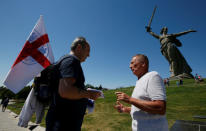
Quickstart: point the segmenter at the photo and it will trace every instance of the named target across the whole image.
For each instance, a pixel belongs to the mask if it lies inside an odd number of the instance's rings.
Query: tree
[[[94,86],[90,84],[86,84],[85,87],[88,88],[95,89],[95,87]]]
[[[26,99],[29,93],[30,93],[31,87],[32,86],[27,86],[25,87],[24,87],[21,91],[16,94],[15,98],[18,99]]]
[[[101,83],[98,89],[101,90],[103,89],[101,85]]]
[[[14,93],[5,87],[3,86],[1,86],[0,89],[0,98],[4,98],[2,97],[6,96],[10,98],[12,98],[16,95]]]

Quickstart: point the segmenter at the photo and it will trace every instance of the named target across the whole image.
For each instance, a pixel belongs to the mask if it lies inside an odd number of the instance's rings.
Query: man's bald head
[[[134,56],[133,57],[133,58],[136,57],[138,61],[145,63],[147,66],[148,68],[149,66],[149,61],[147,56],[143,54],[138,54]]]

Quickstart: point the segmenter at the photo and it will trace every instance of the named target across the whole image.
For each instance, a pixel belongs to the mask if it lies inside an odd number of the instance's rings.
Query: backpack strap
[[[69,55],[60,60],[56,65],[54,65],[56,69],[58,70],[59,75],[60,75],[60,71],[59,71],[59,68],[63,60],[67,59],[68,58],[71,57],[71,55]],[[55,91],[55,89],[53,89],[53,103],[56,106],[56,100],[58,100],[56,99],[56,96],[58,94],[58,89],[59,87],[57,86],[56,88],[57,88],[57,90]],[[60,78],[59,78],[60,81]],[[59,76],[60,77],[60,76]],[[57,92],[56,91],[57,91]]]

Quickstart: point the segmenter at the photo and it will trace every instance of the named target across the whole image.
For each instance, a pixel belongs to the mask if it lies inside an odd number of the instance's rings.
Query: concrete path
[[[4,112],[1,111],[2,106],[0,106],[0,131],[32,131],[30,130],[35,131],[45,131],[45,128],[42,127],[37,125],[37,124],[30,122],[29,121],[28,128],[25,128],[17,126],[18,120],[19,119],[18,115],[17,115],[9,110],[7,110]],[[32,128],[31,126],[36,127],[32,129],[30,128]]]

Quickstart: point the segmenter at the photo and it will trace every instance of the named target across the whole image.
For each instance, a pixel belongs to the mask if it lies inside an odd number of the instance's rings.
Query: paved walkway
[[[29,128],[25,128],[17,126],[18,120],[19,119],[18,115],[17,115],[9,110],[7,110],[4,112],[1,111],[2,106],[0,106],[1,107],[0,110],[0,131],[31,131],[29,130],[36,131],[45,131],[45,128],[38,126],[35,124],[31,122],[29,122],[28,127]],[[33,130],[30,128],[34,127],[36,128],[33,128]]]

